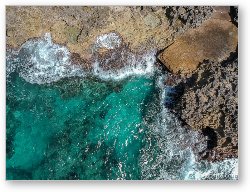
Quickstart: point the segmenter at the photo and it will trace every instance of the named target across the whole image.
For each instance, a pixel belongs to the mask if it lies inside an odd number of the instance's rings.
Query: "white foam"
[[[120,49],[116,52],[113,52],[110,56],[110,58],[106,58],[106,60],[105,61],[101,61],[97,59],[96,60],[93,65],[93,74],[98,77],[104,80],[119,80],[135,75],[152,75],[154,72],[154,66],[156,59],[155,55],[157,51],[153,50],[148,52],[143,55],[137,55],[125,49]],[[113,32],[105,34],[104,34],[97,37],[94,48],[94,51],[96,51],[96,48],[100,48],[113,49],[120,47],[122,41],[121,37],[117,34]],[[106,70],[101,67],[101,62],[105,62],[105,65],[110,65],[109,60],[112,60],[114,55],[112,54],[119,55],[123,59],[119,60],[118,58],[116,62],[122,62],[122,67],[120,68],[116,66],[112,67],[108,66],[109,70]]]
[[[218,180],[222,180],[226,179],[231,180],[237,180],[238,178],[238,159],[234,158],[230,159],[226,159],[222,161],[216,162],[212,162],[202,161],[198,162],[194,161],[192,166],[190,166],[187,172],[185,179],[188,180],[203,180],[207,179]]]
[[[157,82],[160,92],[160,104],[158,104],[159,109],[156,113],[154,108],[158,108],[153,106],[147,118],[152,117],[154,121],[146,125],[152,136],[156,138],[156,147],[150,145],[149,147],[142,150],[141,163],[142,173],[143,179],[150,179],[183,180],[223,179],[238,179],[238,159],[227,159],[219,162],[197,161],[193,150],[194,144],[201,143],[197,146],[202,150],[206,148],[206,143],[201,142],[198,132],[182,127],[178,120],[168,109],[164,107],[165,91],[164,80],[164,76],[160,76]]]
[[[118,48],[121,44],[122,41],[119,35],[113,32],[110,33],[104,34],[103,34],[97,37],[95,45],[97,48],[101,48],[112,49]]]
[[[182,127],[176,117],[167,110],[164,106],[165,93],[164,76],[161,76],[157,82],[161,94],[160,103],[156,104],[155,108],[160,107],[160,113],[152,114],[154,122],[147,124],[149,130],[157,139],[156,141],[160,151],[156,151],[155,146],[150,145],[148,149],[142,150],[141,164],[142,168],[142,174],[145,179],[155,178],[158,179],[175,179],[196,180],[212,178],[213,179],[238,179],[238,159],[229,159],[219,162],[214,163],[203,161],[197,162],[191,148],[193,144],[198,142],[198,137],[196,132],[191,130],[188,131]],[[28,41],[22,45],[20,49],[16,52],[7,53],[7,78],[11,72],[17,71],[27,82],[41,84],[54,82],[66,77],[79,76],[84,76],[85,73],[80,66],[73,65],[70,61],[70,51],[65,47],[52,42],[50,34],[47,33],[43,38]],[[155,70],[155,56],[156,52],[153,50],[141,56],[129,52],[129,57],[125,57],[123,67],[115,69],[106,70],[101,67],[100,61],[96,60],[94,64],[92,74],[104,80],[120,80],[135,75],[153,75]],[[119,36],[113,32],[109,34],[105,34],[97,38],[96,46],[110,49],[114,49],[120,46],[121,40]],[[153,106],[151,110],[155,110]],[[154,159],[155,153],[157,155]]]
[[[29,40],[23,44],[17,52],[13,52],[8,56],[7,54],[7,77],[11,72],[17,71],[21,77],[25,79],[27,82],[41,84],[54,82],[66,77],[79,76],[83,76],[86,74],[80,66],[72,64],[70,60],[70,52],[66,47],[53,43],[50,34],[46,33],[43,38]],[[122,61],[124,67],[120,68],[113,67],[108,70],[104,70],[100,65],[100,61],[96,60],[93,64],[93,70],[89,75],[94,75],[104,80],[120,80],[135,75],[152,75],[154,72],[155,54],[157,53],[153,50],[143,55],[136,55],[131,52],[127,53],[125,49],[125,55],[130,55]],[[94,47],[103,47],[109,49],[114,49],[120,46],[122,40],[121,40],[120,36],[115,33],[109,33],[98,36]],[[123,54],[120,50],[117,52],[112,53],[114,54]],[[109,58],[108,59],[104,62],[108,62]]]
[[[30,40],[24,43],[20,48],[18,52],[18,60],[19,58],[18,66],[15,66],[15,69],[18,70],[20,76],[26,80],[27,82],[41,84],[54,82],[66,77],[79,76],[83,76],[84,72],[80,66],[73,65],[70,61],[70,52],[66,47],[53,43],[50,34],[47,32],[43,38]]]
[[[155,51],[152,51],[147,53],[142,56],[138,56],[134,55],[131,52],[131,56],[125,61],[125,66],[119,69],[113,69],[105,70],[100,67],[100,63],[99,61],[95,61],[94,65],[93,74],[98,77],[104,80],[119,80],[135,75],[139,76],[140,75],[152,75],[154,72],[154,66],[156,58],[155,57]]]
[[[19,61],[19,60],[17,56],[18,52],[14,51],[7,51],[6,54],[6,77],[8,81],[8,79],[10,74],[14,72],[14,70],[15,72]]]

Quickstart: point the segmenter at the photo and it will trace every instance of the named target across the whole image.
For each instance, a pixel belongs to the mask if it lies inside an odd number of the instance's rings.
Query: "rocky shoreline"
[[[78,7],[71,6],[55,7],[17,7],[7,6],[6,11],[6,42],[8,49],[17,49],[29,39],[41,37],[46,33],[50,33],[54,42],[66,46],[71,53],[71,63],[82,65],[85,70],[92,70],[92,64],[95,60],[106,61],[110,57],[109,65],[101,63],[105,66],[119,68],[117,60],[127,60],[130,56],[122,53],[129,53],[140,56],[146,51],[156,51],[159,63],[165,66],[171,74],[166,79],[166,87],[173,87],[176,91],[174,105],[165,104],[191,129],[197,130],[203,135],[207,142],[207,148],[198,154],[200,159],[215,161],[238,156],[238,128],[237,124],[238,118],[238,53],[237,49],[238,41],[238,7],[185,6],[167,7]],[[113,38],[115,44],[109,45],[105,44],[105,38]],[[115,50],[119,55],[113,54]]]
[[[180,93],[175,101],[175,105],[171,106],[172,111],[186,124],[193,129],[200,131],[207,141],[207,149],[199,152],[200,158],[213,161],[222,160],[226,158],[238,157],[238,44],[237,31],[238,23],[237,8],[233,7],[221,8],[215,7],[212,16],[208,19],[199,27],[195,29],[191,29],[182,36],[177,38],[175,42],[164,50],[159,56],[162,61],[174,75],[175,79],[174,85]],[[211,27],[209,23],[213,23]],[[166,84],[169,84],[167,80]]]

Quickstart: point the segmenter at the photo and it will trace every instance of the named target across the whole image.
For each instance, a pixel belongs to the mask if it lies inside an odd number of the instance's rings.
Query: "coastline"
[[[44,11],[45,7],[7,7],[7,46],[9,50],[18,50],[25,44],[42,37],[49,32],[52,38],[51,43],[68,48],[69,53],[68,64],[78,65],[88,73],[94,71],[96,75],[102,74],[104,79],[110,75],[110,70],[114,71],[128,67],[134,67],[131,73],[146,73],[151,71],[153,67],[142,67],[147,61],[163,66],[170,74],[163,80],[165,88],[173,88],[174,94],[170,91],[169,95],[170,99],[174,99],[174,106],[169,107],[170,111],[174,113],[188,130],[197,131],[206,142],[206,148],[198,149],[195,154],[199,160],[205,160],[209,162],[221,161],[238,157],[238,102],[237,98],[238,88],[237,76],[238,72],[238,53],[237,49],[238,43],[238,22],[235,14],[237,7],[225,7],[221,8],[215,7],[156,7],[152,8],[142,7],[49,7]],[[141,66],[131,64],[140,62]],[[20,22],[14,22],[13,16]],[[187,13],[190,17],[183,17]],[[201,38],[194,38],[198,34]],[[117,76],[116,72],[110,76]],[[86,16],[87,20],[81,20]],[[127,75],[121,70],[121,74]],[[190,18],[194,17],[191,23]],[[12,14],[17,11],[17,15]]]

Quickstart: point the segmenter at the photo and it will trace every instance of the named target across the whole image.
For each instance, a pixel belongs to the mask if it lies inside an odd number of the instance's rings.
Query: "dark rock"
[[[175,105],[179,100],[184,91],[184,85],[181,83],[177,84],[179,85],[173,86],[166,86],[165,89],[165,106],[170,109],[174,108]]]
[[[216,132],[214,131],[215,130],[209,127],[205,127],[207,128],[203,128],[202,131],[202,132],[205,137],[206,135],[208,139],[207,140],[207,149],[210,150],[217,146],[218,137],[217,136]]]
[[[230,11],[229,15],[230,13],[232,23],[236,25],[238,28],[238,7],[236,6],[230,6]]]
[[[92,70],[92,65],[88,62],[81,58],[80,54],[76,53],[72,53],[71,55],[71,59],[70,57],[72,64],[79,65],[81,65],[86,71],[90,71],[91,68]]]
[[[194,28],[198,26],[205,20],[209,17],[210,17],[213,11],[213,8],[210,6],[166,6],[165,11],[166,16],[168,19],[171,27],[172,26],[176,31],[183,32],[185,29],[190,28]]]
[[[194,130],[202,131],[202,133],[207,139],[207,149],[199,154],[201,159],[218,160],[230,157],[238,157],[238,83],[238,64],[237,53],[231,55],[228,59],[220,63],[206,61],[202,63],[194,73],[184,80],[185,91],[173,108],[173,111]]]

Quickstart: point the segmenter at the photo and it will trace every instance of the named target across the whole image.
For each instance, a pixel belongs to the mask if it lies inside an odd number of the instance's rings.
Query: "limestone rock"
[[[228,57],[230,53],[235,51],[237,46],[238,38],[237,28],[234,24],[224,19],[228,18],[230,16],[226,17],[224,12],[220,11],[220,18],[224,18],[219,20],[218,12],[214,12],[217,14],[212,15],[211,19],[209,19],[203,22],[202,25],[194,29],[190,29],[181,36],[176,38],[175,42],[164,50],[159,56],[159,59],[166,65],[168,69],[174,73],[179,73],[186,74],[190,73],[196,69],[200,63],[201,63],[205,60],[208,60],[218,62],[222,61]]]
[[[17,48],[30,38],[42,37],[46,33],[51,33],[52,39],[55,43],[63,44],[67,46],[72,53],[79,54],[81,58],[87,61],[91,60],[93,48],[100,35],[106,34],[114,32],[122,37],[124,44],[129,45],[129,47],[132,52],[139,53],[148,50],[156,49],[159,50],[164,48],[170,44],[175,36],[179,34],[175,29],[177,29],[178,22],[172,22],[171,26],[169,25],[170,20],[166,15],[167,7],[147,7],[125,6],[121,7],[115,6],[94,6],[92,7],[78,6],[6,6],[6,34],[7,46],[13,48]],[[196,14],[197,18],[199,15],[199,21],[206,19],[206,10],[212,9],[210,6],[202,11],[203,7],[199,7],[200,12]],[[181,25],[185,28],[181,31],[184,32],[190,24],[188,23]],[[186,10],[187,14],[191,15],[192,8]],[[107,50],[100,50],[102,52]]]
[[[154,28],[160,25],[161,23],[161,21],[157,15],[151,13],[147,15],[144,19],[144,21],[146,25],[152,28]]]
[[[229,60],[220,63],[216,62],[205,62],[191,75],[185,80],[185,91],[178,103],[174,108],[175,113],[184,121],[195,130],[203,130],[208,138],[208,142],[214,142],[203,154],[201,154],[202,158],[211,158],[211,160],[219,160],[228,157],[237,157],[238,147],[237,139],[238,141],[238,97],[237,99],[238,89],[237,81],[238,75],[238,62],[237,55],[234,55],[234,58],[229,58]]]

